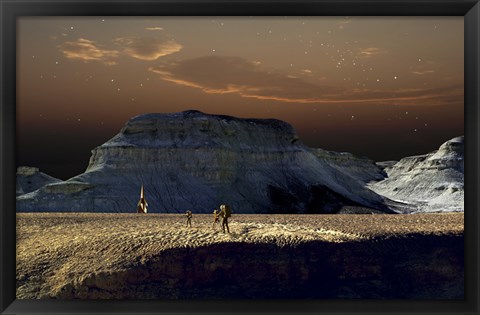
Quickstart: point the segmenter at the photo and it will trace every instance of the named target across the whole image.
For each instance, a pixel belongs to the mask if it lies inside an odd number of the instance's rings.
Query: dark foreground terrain
[[[65,299],[115,299],[268,298],[371,298],[462,299],[464,294],[463,213],[397,215],[233,215],[230,224],[231,234],[223,234],[219,226],[213,230],[211,215],[193,215],[193,228],[186,228],[183,215],[161,214],[22,213],[17,215],[17,298],[24,299],[54,298]]]

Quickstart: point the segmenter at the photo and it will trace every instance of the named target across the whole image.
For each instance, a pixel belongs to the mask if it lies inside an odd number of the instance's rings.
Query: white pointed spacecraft
[[[140,195],[140,199],[137,205],[137,213],[147,213],[147,210],[148,204],[145,198],[144,191],[144,187],[142,183]]]

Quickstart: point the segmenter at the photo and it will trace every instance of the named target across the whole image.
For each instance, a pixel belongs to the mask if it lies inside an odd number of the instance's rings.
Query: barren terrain
[[[395,215],[234,215],[230,220],[230,234],[222,233],[220,225],[212,228],[212,215],[193,215],[192,228],[186,228],[184,214],[146,214],[38,213],[18,213],[17,218],[17,298],[182,298],[211,297],[215,298],[288,297],[309,296],[304,289],[316,297],[406,297],[433,298],[461,298],[463,294],[463,213]],[[331,283],[328,290],[322,289],[322,283]]]

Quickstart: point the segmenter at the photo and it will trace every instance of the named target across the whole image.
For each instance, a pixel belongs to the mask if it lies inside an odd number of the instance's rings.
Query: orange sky
[[[130,117],[146,112],[172,112],[195,109],[210,113],[253,118],[277,118],[291,123],[305,144],[326,149],[351,152],[378,160],[397,159],[404,156],[429,152],[448,139],[463,134],[463,17],[138,17],[26,17],[20,19],[17,46],[17,102],[18,164],[39,167],[49,174],[66,179],[81,172],[86,168],[91,149],[112,137]]]

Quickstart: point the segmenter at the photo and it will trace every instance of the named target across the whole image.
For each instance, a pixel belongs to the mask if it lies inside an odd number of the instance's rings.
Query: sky
[[[91,150],[112,138],[130,118],[139,114],[177,112],[193,109],[212,114],[222,114],[245,118],[275,118],[291,123],[304,145],[368,157],[376,161],[397,160],[403,157],[431,152],[448,140],[464,133],[464,46],[463,17],[315,17],[23,17],[18,20],[17,45],[17,166],[33,166],[52,176],[67,179],[85,171],[91,154]]]

